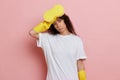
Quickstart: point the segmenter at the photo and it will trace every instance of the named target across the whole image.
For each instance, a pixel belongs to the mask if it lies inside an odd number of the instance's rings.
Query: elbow
[[[29,33],[30,36],[33,36],[32,30],[30,30]]]
[[[30,30],[29,33],[30,36],[34,38],[38,39],[38,32],[37,34],[34,30]]]
[[[30,30],[29,33],[29,35],[33,37],[35,35],[35,31],[34,30]]]
[[[34,35],[33,34],[32,30],[30,30],[29,33],[30,36]]]

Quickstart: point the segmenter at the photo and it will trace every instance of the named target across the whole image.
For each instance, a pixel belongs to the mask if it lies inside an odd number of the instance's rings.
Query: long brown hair
[[[71,21],[69,17],[65,14],[62,16],[58,18],[63,19],[69,32],[73,33],[73,34],[77,35],[75,31]],[[48,32],[54,35],[56,34],[60,34],[54,27],[53,23],[48,30]]]

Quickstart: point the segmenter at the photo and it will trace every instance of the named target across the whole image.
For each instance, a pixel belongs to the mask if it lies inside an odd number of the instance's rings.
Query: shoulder
[[[74,39],[73,37],[75,43],[77,44],[75,45],[79,45],[77,46],[83,45],[83,41],[81,37],[78,35],[74,35]]]
[[[76,41],[82,42],[82,40],[80,36],[78,35],[73,35],[73,37],[74,37]]]
[[[48,35],[50,34],[45,32],[43,33],[39,33],[39,35]]]
[[[53,35],[47,32],[43,32],[45,33],[39,33],[39,38],[52,38],[56,35]]]
[[[47,32],[45,32],[43,33],[39,33],[39,36],[50,36],[53,35]]]

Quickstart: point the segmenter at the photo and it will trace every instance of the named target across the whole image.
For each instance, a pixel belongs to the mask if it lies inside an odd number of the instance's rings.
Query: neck
[[[68,31],[66,31],[59,34],[63,35],[67,35],[72,34]]]

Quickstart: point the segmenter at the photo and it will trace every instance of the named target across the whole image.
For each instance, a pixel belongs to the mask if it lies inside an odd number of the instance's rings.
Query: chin
[[[62,33],[65,31],[63,30],[58,31],[61,33]]]

